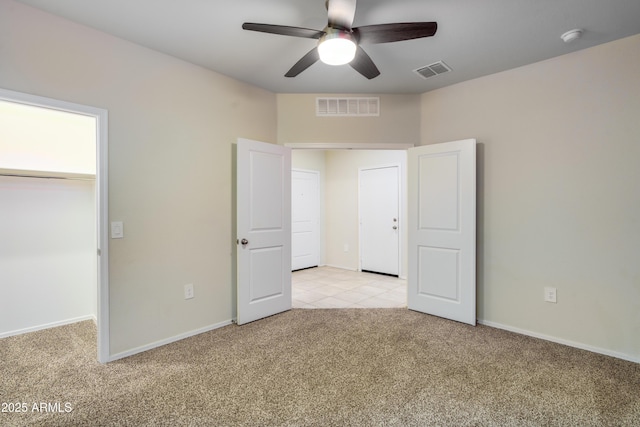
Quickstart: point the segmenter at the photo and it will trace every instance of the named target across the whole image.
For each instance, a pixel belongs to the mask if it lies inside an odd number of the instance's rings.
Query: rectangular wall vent
[[[414,71],[418,74],[425,79],[431,77],[451,71],[451,68],[442,61],[436,62],[415,70]]]
[[[349,116],[380,116],[380,101],[378,97],[356,97],[330,98],[318,97],[316,100],[316,116],[342,117]]]

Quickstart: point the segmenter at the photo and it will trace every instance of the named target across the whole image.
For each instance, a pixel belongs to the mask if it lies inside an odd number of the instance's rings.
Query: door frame
[[[97,254],[98,258],[97,267],[97,358],[100,363],[110,362],[109,315],[109,274],[108,251],[108,110],[69,102],[0,88],[0,100],[88,116],[96,118],[96,173],[95,180],[96,202]]]
[[[369,170],[391,168],[397,168],[398,174],[398,187],[397,191],[398,199],[398,204],[397,208],[398,214],[398,227],[403,227],[399,229],[398,236],[398,260],[398,277],[403,278],[403,273],[402,263],[403,259],[402,254],[403,253],[402,246],[405,242],[403,238],[404,226],[402,222],[404,212],[403,208],[403,201],[406,202],[405,198],[403,198],[403,181],[404,183],[403,174],[407,172],[403,170],[401,163],[392,163],[390,164],[362,167],[358,168],[358,218],[359,222],[358,229],[358,247],[359,251],[358,258],[358,270],[362,272],[362,225],[360,222],[362,216],[361,205],[361,197],[362,195],[360,189],[362,171]]]

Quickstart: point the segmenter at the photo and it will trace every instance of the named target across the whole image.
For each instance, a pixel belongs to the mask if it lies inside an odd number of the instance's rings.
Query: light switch
[[[111,238],[114,239],[119,239],[124,237],[123,224],[123,222],[119,221],[115,221],[117,222],[111,222]]]

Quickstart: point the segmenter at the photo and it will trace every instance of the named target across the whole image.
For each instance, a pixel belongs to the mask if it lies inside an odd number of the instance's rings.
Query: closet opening
[[[0,211],[0,288],[3,297],[0,301],[0,338],[87,320],[95,322],[98,333],[98,361],[106,362],[108,357],[108,289],[106,231],[107,193],[106,168],[106,131],[107,111],[17,92],[0,90],[0,197],[3,207]]]

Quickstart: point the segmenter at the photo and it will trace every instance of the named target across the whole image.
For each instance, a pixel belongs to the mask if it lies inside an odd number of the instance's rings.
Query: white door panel
[[[476,321],[476,247],[476,141],[474,139],[417,147],[408,150],[409,264],[408,297],[408,308],[415,310],[475,325]]]
[[[458,209],[459,189],[458,164],[458,156],[454,154],[446,154],[444,155],[430,156],[426,155],[419,158],[419,180],[418,184],[420,189],[419,224],[420,229],[445,230],[454,230],[458,229],[459,214]]]
[[[237,145],[237,237],[238,241],[237,260],[237,324],[243,324],[287,310],[291,308],[291,158],[290,148],[249,140],[239,139]]]
[[[309,171],[293,170],[292,175],[292,269],[297,270],[312,267],[319,266],[319,173],[315,171]]]
[[[360,252],[360,268],[364,271],[369,271],[399,276],[399,232],[400,174],[398,165],[367,169],[361,169],[359,175]]]

